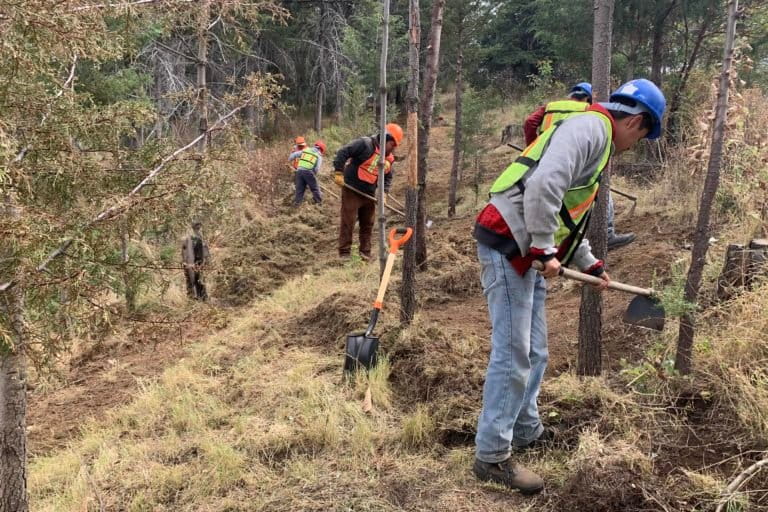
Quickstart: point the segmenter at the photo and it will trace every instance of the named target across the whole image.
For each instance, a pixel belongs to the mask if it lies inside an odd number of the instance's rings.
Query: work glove
[[[343,188],[344,184],[344,176],[343,172],[339,171],[335,171],[334,174],[334,181],[338,186]]]

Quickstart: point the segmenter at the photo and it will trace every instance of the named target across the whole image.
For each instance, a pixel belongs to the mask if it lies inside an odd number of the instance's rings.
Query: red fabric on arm
[[[523,127],[525,142],[526,146],[530,145],[538,136],[537,131],[543,120],[545,112],[545,106],[542,105],[527,117],[524,122]]]

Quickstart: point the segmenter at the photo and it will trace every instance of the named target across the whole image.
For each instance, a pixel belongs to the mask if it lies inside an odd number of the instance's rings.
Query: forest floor
[[[709,510],[735,468],[765,448],[738,420],[737,407],[716,409],[713,383],[679,382],[665,372],[678,322],[671,318],[664,334],[649,333],[620,322],[630,298],[615,291],[604,294],[604,378],[576,379],[580,287],[563,280],[551,281],[548,302],[550,361],[541,400],[542,417],[562,434],[555,448],[518,456],[547,479],[546,491],[531,499],[477,482],[471,474],[474,429],[488,354],[490,328],[471,236],[474,218],[485,198],[471,190],[472,170],[465,171],[457,217],[446,217],[449,165],[431,165],[429,185],[429,268],[417,276],[421,309],[412,327],[399,325],[399,276],[392,282],[378,330],[386,360],[369,378],[343,385],[341,378],[345,334],[363,327],[377,286],[377,263],[338,262],[335,247],[338,201],[328,196],[322,206],[305,204],[297,211],[285,203],[268,213],[255,203],[244,206],[250,220],[237,240],[222,242],[220,263],[243,272],[234,278],[229,269],[210,279],[214,301],[190,306],[172,324],[129,324],[97,348],[73,357],[55,387],[37,386],[29,402],[30,482],[33,510],[228,511],[275,510],[523,510],[574,511]],[[641,199],[632,215],[627,202],[616,196],[618,230],[636,232],[637,242],[608,254],[612,278],[641,286],[663,287],[676,281],[674,263],[684,258],[692,227],[661,208],[663,189],[619,177],[614,184]],[[430,162],[451,162],[452,119],[433,128]],[[488,182],[502,170],[516,152],[489,144],[481,165]],[[756,293],[717,314],[739,315],[766,294]],[[399,163],[393,194],[403,200],[405,161]],[[375,410],[364,414],[359,401],[370,383]],[[287,176],[280,193],[290,194],[291,186]],[[709,344],[718,336],[705,330]]]

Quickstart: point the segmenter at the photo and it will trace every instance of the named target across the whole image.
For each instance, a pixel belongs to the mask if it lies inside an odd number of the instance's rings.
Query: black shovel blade
[[[364,332],[359,333],[350,333],[347,337],[344,370],[345,374],[351,374],[363,368],[367,370],[375,366],[377,362],[377,351],[379,343],[379,338],[372,336],[366,336]]]
[[[665,312],[661,303],[657,300],[648,297],[640,296],[636,296],[630,303],[624,315],[623,320],[626,323],[659,331],[663,330],[665,322]]]

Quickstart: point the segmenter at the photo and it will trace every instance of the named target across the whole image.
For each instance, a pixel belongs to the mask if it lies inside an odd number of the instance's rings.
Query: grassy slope
[[[131,399],[90,421],[68,446],[34,458],[29,472],[34,511],[126,510],[216,510],[510,510],[591,511],[707,510],[733,470],[758,456],[768,438],[768,385],[760,365],[768,352],[760,339],[768,329],[766,287],[709,311],[698,339],[698,373],[693,383],[673,377],[665,366],[673,346],[675,322],[660,336],[623,328],[616,317],[626,302],[612,295],[607,312],[607,379],[577,380],[568,370],[574,361],[577,289],[557,282],[550,303],[552,365],[541,399],[543,416],[561,431],[561,441],[553,450],[519,456],[548,480],[547,492],[530,500],[475,481],[468,470],[473,457],[471,438],[487,354],[487,322],[468,233],[474,208],[472,191],[465,188],[458,220],[443,218],[446,169],[437,169],[430,197],[438,227],[431,235],[432,266],[421,282],[424,309],[412,328],[398,326],[395,281],[379,331],[390,359],[371,376],[374,412],[364,414],[360,403],[368,382],[341,383],[343,333],[365,325],[368,301],[375,289],[376,266],[359,263],[333,264],[334,208],[282,213],[271,220],[279,232],[297,235],[273,240],[268,278],[300,257],[309,262],[287,279],[275,279],[273,293],[257,295],[246,307],[220,312],[228,325],[191,343],[159,375],[142,379]],[[675,281],[668,272],[669,260],[680,256],[687,229],[679,221],[681,213],[666,205],[680,202],[662,181],[651,188],[620,183],[643,196],[636,216],[621,221],[642,233],[637,249],[613,254],[617,277],[645,283],[656,273],[666,282]],[[435,127],[433,160],[448,162],[450,126]],[[484,162],[492,176],[511,153],[490,151]],[[751,488],[765,488],[759,477]]]

